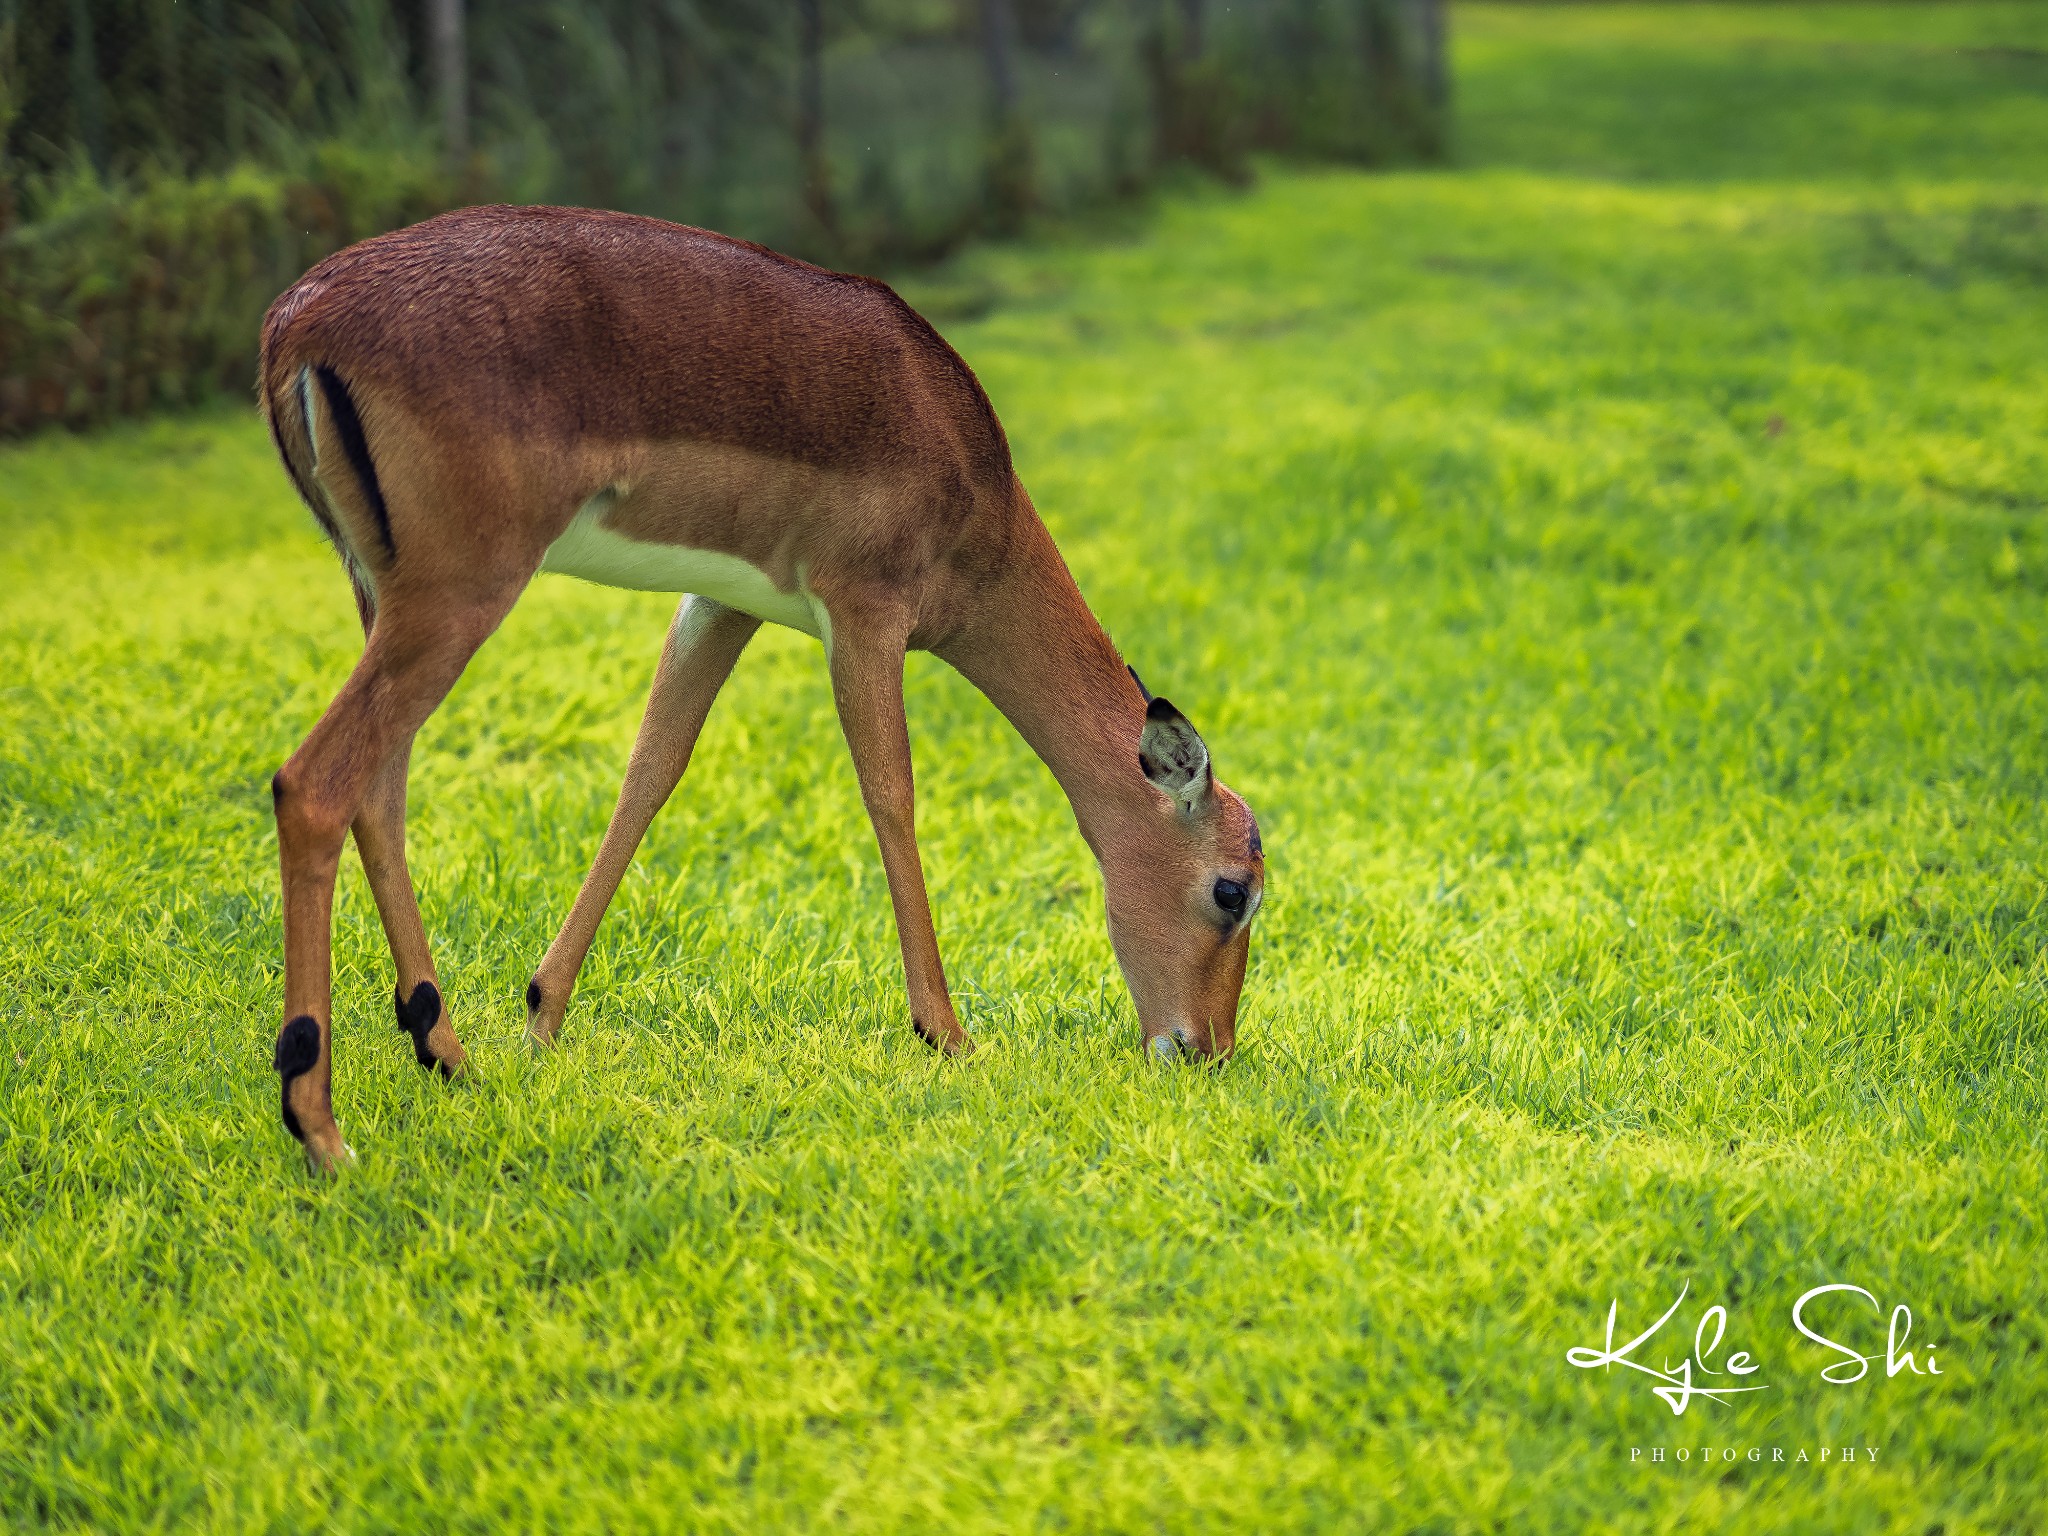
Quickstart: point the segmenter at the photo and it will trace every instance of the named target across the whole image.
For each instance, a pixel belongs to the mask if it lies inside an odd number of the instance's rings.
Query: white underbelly
[[[546,551],[540,569],[608,586],[637,590],[694,594],[817,637],[822,633],[812,601],[802,592],[784,592],[759,568],[740,558],[716,552],[631,539],[601,525],[613,502],[609,495],[601,495],[584,504],[566,530]]]

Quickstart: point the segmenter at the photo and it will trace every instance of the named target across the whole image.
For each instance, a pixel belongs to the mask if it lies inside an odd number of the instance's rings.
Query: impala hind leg
[[[457,1037],[440,989],[424,925],[407,866],[405,850],[406,793],[411,743],[408,739],[396,748],[370,785],[351,829],[393,958],[396,980],[393,997],[398,1028],[409,1036],[419,1065],[453,1079],[467,1067],[467,1054]]]
[[[371,783],[351,830],[393,959],[396,976],[394,1003],[399,1029],[410,1036],[417,1062],[452,1078],[463,1070],[468,1059],[448,1016],[406,860],[405,843],[406,796],[411,744],[408,739],[394,750]],[[366,639],[374,623],[374,601],[359,583],[355,593]]]
[[[331,1093],[331,926],[334,885],[343,844],[372,790],[455,682],[472,654],[510,608],[522,583],[513,583],[491,598],[442,607],[386,601],[356,669],[311,734],[273,780],[282,879],[285,938],[285,1022],[277,1037],[274,1064],[280,1076],[283,1124],[302,1141],[314,1166],[326,1169],[351,1158],[333,1116]]]
[[[616,806],[595,859],[564,925],[526,988],[529,1035],[538,1044],[550,1044],[559,1032],[572,988],[603,916],[647,830],[680,781],[713,702],[761,620],[699,596],[689,596],[679,608],[656,671],[653,687]]]
[[[948,1054],[965,1054],[973,1045],[958,1022],[945,980],[915,835],[913,767],[903,700],[903,670],[911,617],[890,607],[867,612],[854,605],[832,606],[828,655],[835,701],[883,861],[902,954],[913,1027],[930,1044]]]

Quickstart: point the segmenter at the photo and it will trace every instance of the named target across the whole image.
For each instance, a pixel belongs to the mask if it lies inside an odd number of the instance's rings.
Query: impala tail
[[[309,285],[303,282],[282,296],[265,319],[259,367],[261,403],[276,449],[297,492],[343,561],[360,595],[374,592],[374,571],[396,556],[389,510],[357,402],[340,372],[326,363],[305,358],[290,331]]]

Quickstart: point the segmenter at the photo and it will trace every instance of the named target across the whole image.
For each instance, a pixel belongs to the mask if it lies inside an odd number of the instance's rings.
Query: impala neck
[[[1145,716],[1145,701],[1127,667],[1087,605],[1051,538],[1034,514],[1026,517],[1006,570],[983,593],[974,617],[940,653],[990,699],[1052,771],[1070,801],[1082,833],[1100,861],[1116,820],[1136,812],[1144,801],[1145,783],[1137,768],[1137,747]]]

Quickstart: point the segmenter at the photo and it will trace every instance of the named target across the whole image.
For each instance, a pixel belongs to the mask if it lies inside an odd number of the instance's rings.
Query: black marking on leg
[[[314,373],[323,391],[345,454],[362,490],[387,554],[395,558],[396,553],[386,501],[379,482],[361,419],[346,384],[334,370],[324,365],[314,365]]]
[[[300,1015],[287,1022],[280,1032],[275,1045],[273,1064],[281,1079],[281,1116],[284,1126],[291,1135],[303,1143],[305,1139],[303,1130],[290,1104],[289,1087],[294,1080],[308,1071],[318,1062],[320,1051],[320,1032],[318,1022],[310,1016]]]
[[[912,1021],[914,1030],[925,1043],[936,1050],[944,1050],[944,1039],[924,1021],[914,1015]]]
[[[423,1068],[438,1068],[442,1065],[428,1042],[428,1035],[440,1020],[442,1012],[442,1000],[435,985],[428,981],[418,982],[409,1000],[394,988],[394,999],[398,1028],[411,1036],[416,1059]]]
[[[524,994],[526,1006],[530,1014],[536,1013],[540,1010],[543,999],[543,993],[536,978],[529,980]]]

